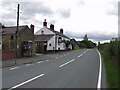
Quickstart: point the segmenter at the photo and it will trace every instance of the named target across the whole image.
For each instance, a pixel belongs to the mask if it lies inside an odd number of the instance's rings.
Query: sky
[[[59,28],[63,28],[64,32],[64,34],[71,38],[75,38],[77,40],[82,40],[85,34],[87,34],[88,38],[93,41],[97,42],[100,41],[102,42],[111,40],[113,37],[117,37],[118,33],[118,1],[120,0],[2,0],[0,4],[0,11],[3,13],[0,13],[0,22],[6,26],[14,26],[16,25],[17,9],[17,4],[20,4],[20,18],[19,25],[26,25],[30,26],[30,24],[36,25],[35,26],[35,32],[36,32],[42,28],[44,19],[46,19],[48,23],[48,27],[51,25],[49,24],[54,24],[55,30],[58,31],[61,29]]]

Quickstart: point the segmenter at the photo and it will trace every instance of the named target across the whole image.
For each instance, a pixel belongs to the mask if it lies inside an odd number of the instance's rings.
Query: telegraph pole
[[[17,12],[17,22],[16,35],[16,59],[18,56],[18,43],[19,31],[18,26],[19,28],[19,9],[20,5],[18,3]],[[15,65],[17,63],[15,58]]]

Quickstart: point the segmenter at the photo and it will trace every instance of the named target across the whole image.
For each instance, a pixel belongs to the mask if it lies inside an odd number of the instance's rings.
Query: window
[[[58,39],[58,43],[61,43],[62,39],[60,36]]]
[[[41,31],[41,34],[44,34],[44,31]]]
[[[51,46],[51,43],[48,45]]]
[[[60,50],[60,48],[57,49]]]

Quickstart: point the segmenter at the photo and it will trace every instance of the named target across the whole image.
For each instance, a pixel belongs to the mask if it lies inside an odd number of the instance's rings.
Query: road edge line
[[[98,80],[97,89],[100,90],[101,86],[101,82],[102,72],[102,61],[100,52],[96,49],[99,55],[100,60],[99,58],[100,62],[99,71],[99,75]]]

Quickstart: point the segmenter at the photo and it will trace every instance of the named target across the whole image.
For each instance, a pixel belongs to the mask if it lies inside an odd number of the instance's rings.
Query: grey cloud
[[[53,12],[50,7],[46,6],[43,2],[6,2],[1,5],[9,10],[13,9],[13,6],[15,11],[17,8],[17,4],[20,4],[20,9],[23,14],[28,15],[34,16],[36,13],[44,15],[49,15],[53,13]]]
[[[77,33],[66,31],[65,33],[68,37],[80,39],[83,39],[84,35],[87,34],[89,39],[93,39],[95,41],[101,41],[106,40],[110,40],[114,37],[116,37],[116,34],[112,33],[110,34],[106,34],[97,32],[93,32],[89,33],[91,32],[78,33]]]
[[[16,5],[13,3],[4,2],[3,4],[2,2],[2,6],[3,10],[7,10],[7,12],[2,11],[4,12],[2,13],[0,13],[0,15],[2,19],[6,19],[6,21],[9,19],[16,19],[17,12],[16,11]]]
[[[2,19],[7,19],[5,20],[12,19],[16,19],[16,13],[9,13],[2,15]]]
[[[2,24],[4,24],[6,26],[15,26],[16,24],[17,23],[13,20],[6,20],[8,21],[2,20]]]
[[[47,23],[50,24],[54,24],[58,21],[54,19],[55,20],[51,20]]]
[[[58,11],[60,15],[64,18],[66,18],[70,17],[71,13],[71,10],[69,9],[59,9]]]
[[[52,14],[53,14],[53,12],[50,7],[44,5],[44,3],[40,2],[39,3],[33,2],[25,2],[27,3],[23,2],[25,3],[21,3],[21,9],[24,15],[36,16],[34,15],[39,14],[48,16]]]
[[[35,2],[18,2],[20,3],[16,2],[6,2],[2,4],[3,8],[4,8],[10,12],[8,12],[3,14],[2,18],[6,20],[6,21],[2,22],[5,24],[8,24],[8,21],[7,20],[12,19],[16,20],[17,6],[17,4],[20,4],[20,21],[22,21],[22,22],[27,24],[31,22],[28,21],[31,21],[32,23],[32,21],[36,23],[40,23],[41,25],[41,22],[40,21],[35,19],[34,17],[37,15],[47,16],[48,17],[54,13],[51,9],[51,8],[47,6],[42,2],[37,2],[39,3]],[[12,24],[10,23],[9,23],[10,25]]]

